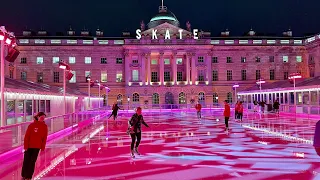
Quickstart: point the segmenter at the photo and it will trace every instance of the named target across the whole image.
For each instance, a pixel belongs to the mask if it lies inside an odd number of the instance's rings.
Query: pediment
[[[168,29],[171,36],[179,36],[180,34],[181,29],[182,31],[182,36],[185,37],[189,35],[190,37],[192,34],[191,32],[184,29],[180,28],[168,23],[163,23],[153,28],[146,30],[141,33],[142,36],[152,36],[153,30],[154,32],[155,30],[159,37],[160,36],[163,35],[164,37]]]

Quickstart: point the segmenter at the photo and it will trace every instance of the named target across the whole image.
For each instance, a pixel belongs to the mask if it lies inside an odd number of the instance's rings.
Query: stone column
[[[129,56],[129,52],[127,50],[124,54],[125,60],[125,71],[124,75],[125,73],[125,78],[126,86],[128,86],[130,81],[131,81],[131,76],[130,69],[131,59],[130,57],[132,56]]]
[[[145,56],[145,58],[147,62],[147,81],[146,85],[150,85],[151,83],[151,60],[150,53],[146,53]]]
[[[191,75],[191,79],[193,86],[195,84],[197,76],[197,71],[195,63],[196,59],[195,57],[195,53],[192,53],[191,66],[191,73],[192,71]]]
[[[159,55],[160,55],[159,58],[160,74],[160,84],[163,85],[164,85],[164,58],[163,57],[164,53],[162,52],[160,52]]]
[[[315,64],[315,77],[320,76],[320,48],[318,48],[316,55],[314,58]]]
[[[172,65],[171,68],[172,66],[172,70],[173,76],[172,74],[173,80],[172,78],[173,84],[174,85],[178,84],[177,83],[177,68],[176,57],[177,53],[175,52],[173,52],[172,55],[172,59],[171,63],[172,61]]]
[[[208,81],[210,85],[212,82],[212,53],[209,52],[206,58],[206,64],[207,68],[206,79],[207,77],[206,81]]]
[[[186,66],[186,79],[188,86],[190,83],[190,67],[191,53],[187,53],[186,58],[186,64],[185,62]]]
[[[140,78],[142,82],[143,85],[145,85],[146,81],[146,62],[145,55],[146,54],[142,53],[139,58],[141,62],[141,69]]]

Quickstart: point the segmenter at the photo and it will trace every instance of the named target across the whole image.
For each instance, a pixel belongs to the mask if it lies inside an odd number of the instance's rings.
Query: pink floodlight
[[[238,88],[239,87],[238,83],[237,85],[233,85],[233,88]]]
[[[62,69],[66,69],[66,66],[64,65],[59,65],[59,68]]]
[[[1,32],[0,33],[0,39],[1,41],[5,39],[5,34]]]
[[[6,44],[10,45],[12,41],[12,39],[8,38],[5,40]]]

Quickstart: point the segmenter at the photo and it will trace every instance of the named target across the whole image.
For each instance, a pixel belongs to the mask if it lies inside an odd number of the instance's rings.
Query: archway
[[[171,92],[167,92],[165,95],[165,104],[174,104],[174,97],[172,93]]]

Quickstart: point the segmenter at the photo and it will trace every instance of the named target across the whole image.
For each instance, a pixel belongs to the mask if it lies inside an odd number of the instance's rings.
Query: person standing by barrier
[[[200,103],[198,102],[195,107],[196,111],[197,111],[197,115],[198,119],[201,119],[201,111],[202,107]]]
[[[39,151],[43,152],[45,149],[48,133],[48,128],[44,121],[44,120],[46,116],[44,112],[40,112],[35,116],[34,117],[34,122],[29,125],[24,138],[24,157],[22,170],[21,175],[23,179],[27,180],[31,180],[34,173],[35,166],[39,152]]]
[[[280,105],[278,100],[276,100],[273,105],[274,110],[277,115],[279,116],[279,109]]]
[[[133,153],[137,153],[139,156],[141,152],[137,151],[141,141],[141,124],[143,124],[147,127],[149,127],[147,123],[144,120],[142,114],[142,109],[141,107],[137,107],[136,112],[131,118],[128,122],[128,126],[129,125],[127,133],[130,134],[132,140],[131,145],[131,155],[134,159],[135,158],[135,154]],[[136,143],[136,145],[134,144]],[[134,146],[135,145],[135,148]]]
[[[239,106],[240,104],[238,100],[235,105],[235,119],[239,119],[238,108],[239,110]]]
[[[317,154],[320,156],[320,122],[319,120],[316,124],[314,138],[314,143],[313,145]]]
[[[231,115],[230,110],[230,105],[228,104],[228,100],[225,100],[224,105],[225,103],[224,112],[225,121],[226,129],[224,130],[228,131],[229,129],[229,123],[230,113]]]
[[[239,102],[238,109],[238,116],[241,122],[242,122],[243,114],[244,109],[243,106],[242,102]]]

